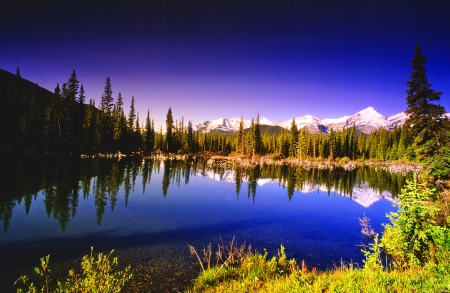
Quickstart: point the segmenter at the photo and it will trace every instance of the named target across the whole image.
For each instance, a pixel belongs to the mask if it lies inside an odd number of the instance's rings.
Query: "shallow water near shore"
[[[385,214],[395,210],[396,196],[405,181],[405,176],[367,168],[349,171],[341,170],[307,170],[285,166],[275,166],[240,169],[209,168],[205,161],[160,161],[136,159],[117,160],[83,160],[34,162],[12,167],[6,186],[1,194],[1,221],[4,233],[0,234],[0,264],[1,292],[16,292],[12,284],[20,274],[33,275],[32,268],[39,265],[39,257],[51,254],[50,266],[57,277],[64,278],[69,268],[78,267],[79,260],[93,247],[95,252],[107,252],[114,249],[120,265],[131,264],[134,276],[124,292],[161,292],[182,291],[198,273],[199,269],[196,259],[189,254],[188,245],[201,249],[209,243],[214,247],[221,242],[228,244],[234,236],[238,243],[245,242],[262,253],[266,248],[272,256],[283,243],[289,256],[300,261],[304,259],[309,266],[324,269],[344,261],[362,262],[362,254],[358,245],[365,242],[358,219],[365,215],[371,219],[372,228],[379,232],[387,219]],[[25,172],[21,167],[34,168]]]

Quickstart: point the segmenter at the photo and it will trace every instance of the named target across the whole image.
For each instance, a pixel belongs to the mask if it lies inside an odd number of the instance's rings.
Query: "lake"
[[[365,240],[358,220],[365,215],[371,219],[372,227],[378,232],[382,231],[382,224],[387,222],[386,214],[396,209],[397,196],[408,176],[389,173],[380,169],[360,168],[352,171],[305,169],[282,166],[226,169],[209,167],[203,159],[181,161],[169,160],[165,161],[147,160],[137,157],[118,160],[106,159],[71,159],[50,157],[39,160],[33,159],[3,162],[3,169],[7,170],[0,193],[0,220],[3,231],[0,235],[0,266],[1,292],[16,292],[12,284],[21,274],[33,275],[32,268],[39,265],[39,257],[51,254],[50,265],[56,277],[64,277],[69,268],[78,266],[78,261],[93,246],[95,252],[108,252],[113,249],[121,265],[131,263],[134,275],[127,292],[134,292],[182,290],[195,276],[199,270],[196,259],[189,254],[188,245],[194,245],[198,250],[211,243],[216,246],[219,242],[228,243],[234,238],[240,243],[245,242],[262,253],[266,248],[271,256],[283,244],[289,257],[295,257],[298,261],[305,260],[308,266],[324,269],[344,261],[362,263],[361,245]]]

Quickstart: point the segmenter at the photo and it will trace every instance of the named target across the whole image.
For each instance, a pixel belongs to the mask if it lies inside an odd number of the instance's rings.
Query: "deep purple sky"
[[[248,120],[258,114],[273,121],[285,120],[308,114],[321,118],[335,118],[355,113],[371,105],[386,117],[405,110],[406,82],[411,70],[410,63],[418,40],[427,58],[428,77],[433,89],[445,92],[440,103],[450,112],[450,1],[365,1],[144,1],[122,1],[62,1],[18,1],[2,0],[0,11],[0,67],[13,73],[19,65],[23,77],[53,91],[57,82],[66,82],[74,69],[85,88],[87,99],[94,99],[99,104],[107,76],[111,78],[115,99],[120,91],[125,99],[125,111],[128,115],[131,96],[136,98],[136,106],[143,120],[148,109],[157,126],[164,124],[167,108],[172,107],[174,118],[196,123],[217,118],[243,117]]]

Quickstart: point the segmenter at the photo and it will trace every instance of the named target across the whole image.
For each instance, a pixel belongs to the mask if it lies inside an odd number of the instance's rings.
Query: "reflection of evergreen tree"
[[[129,197],[132,187],[131,180],[131,169],[129,165],[128,165],[126,169],[124,180],[125,202],[125,206],[127,206],[128,205]]]
[[[57,186],[56,191],[56,195],[53,208],[52,207],[53,213],[53,217],[59,221],[62,231],[64,231],[67,225],[70,220],[70,202],[71,190],[64,183],[59,186]]]
[[[71,205],[71,214],[73,219],[75,215],[77,210],[79,197],[79,193],[80,187],[78,183],[77,183],[72,190]]]
[[[168,188],[170,184],[171,168],[171,162],[170,160],[166,160],[164,163],[164,169],[162,185],[162,189],[164,197],[166,197]]]
[[[288,168],[287,185],[287,191],[289,200],[291,200],[293,196],[295,190],[296,184],[296,169],[294,168]]]
[[[190,175],[191,171],[191,162],[190,160],[186,160],[184,166],[184,172],[185,184],[186,186],[189,182]]]
[[[34,197],[30,194],[26,194],[24,197],[25,210],[27,215],[29,214],[30,209],[33,198]]]
[[[135,185],[137,177],[139,173],[139,168],[140,166],[135,162],[133,161],[129,164],[131,164],[132,173],[132,191],[134,192]]]
[[[142,178],[143,194],[145,194],[145,190],[147,182],[148,184],[149,182],[150,184],[153,161],[145,159],[143,162],[142,170],[141,174]]]
[[[250,168],[247,170],[248,180],[248,197],[249,199],[251,194],[254,203],[255,200],[256,194],[256,192],[257,182],[260,177],[260,167],[258,166],[254,166],[256,167]]]
[[[44,204],[46,208],[46,212],[48,218],[51,214],[53,209],[54,203],[56,196],[56,187],[55,187],[52,185],[48,185],[45,190],[44,194],[45,194]]]
[[[107,205],[106,186],[105,181],[104,183],[105,178],[103,177],[98,177],[94,185],[94,200],[96,208],[97,224],[99,227],[101,224],[103,215],[105,211],[105,206]]]
[[[239,195],[242,185],[243,178],[242,169],[241,167],[236,167],[235,170],[235,178],[234,178],[236,194],[237,200],[239,196]]]
[[[5,235],[9,226],[11,218],[12,218],[13,210],[15,206],[16,205],[14,201],[6,201],[0,203],[0,219],[2,220],[3,224],[3,228]]]

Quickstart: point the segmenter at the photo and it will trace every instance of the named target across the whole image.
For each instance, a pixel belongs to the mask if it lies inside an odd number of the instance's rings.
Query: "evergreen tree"
[[[57,83],[49,105],[46,110],[45,119],[45,136],[46,146],[47,150],[52,151],[60,151],[62,136],[61,132],[62,108],[62,101],[61,92],[60,88],[59,83]]]
[[[134,143],[133,147],[133,151],[140,151],[140,150],[142,147],[142,135],[141,128],[139,120],[139,112],[136,117],[136,122],[133,135],[133,139]]]
[[[154,150],[155,140],[155,133],[153,128],[153,124],[151,120],[150,119],[150,112],[148,111],[145,125],[144,136],[144,149],[143,147],[144,152],[148,152],[149,153],[153,151]]]
[[[295,157],[296,155],[297,147],[299,132],[297,128],[297,126],[295,122],[295,120],[293,117],[290,129],[289,149],[289,157]]]
[[[336,132],[331,128],[329,136],[326,138],[328,138],[328,142],[329,158],[330,160],[334,160],[334,159],[336,156]]]
[[[307,141],[308,136],[308,132],[305,125],[298,133],[297,150],[297,157],[301,159],[306,159],[308,155],[308,139]]]
[[[184,151],[188,153],[194,152],[195,148],[194,143],[194,134],[192,124],[189,120],[187,130],[184,141]]]
[[[112,90],[111,81],[109,77],[107,77],[105,84],[104,92],[102,95],[101,101],[100,110],[108,116],[110,116],[112,112],[113,105],[113,98],[112,94],[113,94]]]
[[[76,145],[75,149],[78,151],[81,151],[83,132],[83,126],[85,118],[85,105],[84,105],[86,97],[85,98],[85,93],[84,86],[80,85],[78,97],[76,97],[76,108],[74,120],[74,142]]]
[[[262,138],[261,133],[259,119],[259,113],[258,113],[255,125],[254,126],[254,134],[255,144],[254,155],[257,154],[262,154],[263,148]]]
[[[122,96],[120,92],[119,91],[118,97],[115,104],[113,113],[114,135],[114,139],[116,147],[119,150],[123,150],[126,143],[126,139],[127,123],[126,118],[124,114],[123,105],[124,105]]]
[[[242,115],[240,121],[239,125],[239,129],[237,135],[237,149],[238,151],[242,156],[245,152],[245,139],[244,124]]]
[[[254,120],[252,117],[250,128],[246,136],[247,150],[248,153],[254,155],[255,153],[256,144],[255,139],[255,130],[254,132],[255,125]]]
[[[173,127],[173,119],[171,107],[169,107],[166,117],[166,147],[165,149],[169,152],[173,152],[174,150],[174,146]]]
[[[100,109],[100,121],[99,125],[100,135],[100,147],[105,151],[110,151],[114,149],[114,142],[113,144],[114,136],[114,132],[112,120],[112,111],[114,104],[114,100],[112,94],[113,94],[110,77],[107,77],[105,84],[104,92],[102,95]]]
[[[16,76],[21,77],[20,69],[19,65],[16,70]]]
[[[426,76],[426,68],[424,64],[427,60],[426,56],[422,54],[420,43],[418,43],[411,64],[413,70],[410,75],[410,79],[407,82],[408,87],[406,101],[408,106],[406,112],[409,116],[404,124],[411,128],[411,133],[414,138],[414,145],[419,159],[423,159],[431,156],[441,146],[440,137],[440,133],[444,126],[445,121],[444,116],[445,111],[443,106],[434,104],[433,102],[439,102],[442,92],[433,90]]]
[[[131,104],[130,105],[130,109],[128,117],[128,128],[130,131],[134,131],[134,126],[136,117],[135,104],[134,106],[135,102],[134,96],[132,96]]]
[[[67,98],[71,99],[70,100],[75,102],[77,99],[77,97],[79,89],[79,83],[78,79],[76,75],[76,71],[74,69],[68,81],[67,86]]]

